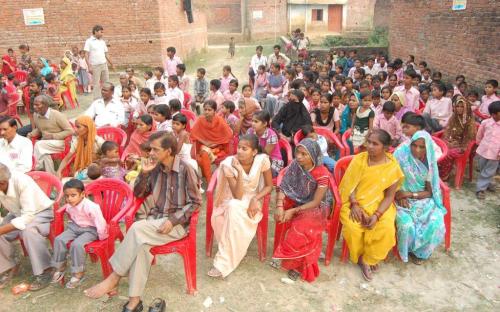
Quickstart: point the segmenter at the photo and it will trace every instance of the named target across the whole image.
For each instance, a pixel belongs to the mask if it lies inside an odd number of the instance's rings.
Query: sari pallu
[[[322,249],[322,234],[326,227],[326,222],[333,200],[331,193],[329,189],[318,207],[308,209],[297,213],[290,221],[285,224],[286,228],[279,240],[279,244],[273,254],[273,258],[282,260],[281,265],[284,269],[299,271],[302,279],[308,282],[314,281],[319,274],[318,260]],[[305,147],[313,160],[315,167],[310,171],[306,171],[294,160],[288,169],[279,188],[286,196],[283,205],[284,211],[311,201],[318,186],[329,187],[329,172],[322,164],[322,157],[320,149],[316,142],[306,138],[300,142],[299,146]]]
[[[424,259],[428,259],[436,247],[442,243],[445,233],[444,216],[446,213],[446,209],[443,205],[442,195],[439,184],[439,177],[436,158],[432,146],[432,138],[426,131],[419,131],[415,133],[410,142],[404,144],[395,151],[394,155],[399,162],[405,176],[405,179],[400,190],[415,193],[425,190],[426,181],[430,181],[432,194],[431,198],[415,199],[408,199],[409,204],[409,208],[397,206],[397,215],[396,220],[398,244],[398,250],[401,257],[404,262],[408,262],[408,254],[412,252],[417,258]],[[411,150],[411,142],[419,139],[424,138],[426,145],[426,164],[419,160],[413,157]]]
[[[59,79],[61,83],[59,87],[59,96],[62,98],[59,104],[61,107],[64,106],[64,98],[63,93],[69,90],[72,102],[76,103],[77,99],[77,93],[76,89],[77,85],[77,79],[72,70],[71,61],[66,56],[61,60],[67,65],[62,71],[60,75]],[[71,99],[66,99],[69,100]]]
[[[395,238],[395,226],[394,222],[396,214],[396,207],[392,203],[372,229],[368,229],[350,218],[350,195],[355,191],[355,198],[358,202],[360,206],[368,216],[373,215],[385,197],[385,190],[395,183],[400,183],[404,177],[397,161],[391,154],[386,153],[387,163],[374,166],[368,166],[368,153],[364,152],[354,156],[344,175],[340,184],[339,189],[342,201],[342,206],[340,214],[340,219],[343,225],[343,237],[346,242],[350,252],[350,260],[354,263],[358,263],[359,256],[363,256],[363,261],[369,265],[375,265],[380,261],[385,259],[388,253],[396,243]]]

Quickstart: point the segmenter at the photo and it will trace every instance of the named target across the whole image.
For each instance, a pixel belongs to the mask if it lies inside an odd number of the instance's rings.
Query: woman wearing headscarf
[[[405,177],[401,188],[396,194],[397,215],[396,219],[398,250],[403,261],[407,263],[409,256],[415,264],[420,264],[431,256],[434,249],[443,241],[445,233],[444,217],[446,210],[443,205],[442,194],[440,189],[437,162],[432,145],[433,140],[426,131],[417,131],[409,142],[403,144],[394,151],[394,156],[398,161]]]
[[[472,113],[471,104],[461,95],[459,95],[454,98],[453,105],[453,114],[450,119],[447,127],[444,132],[443,139],[447,144],[449,148],[447,156],[440,162],[439,167],[440,176],[443,181],[447,181],[455,163],[455,159],[463,155],[469,143],[476,138],[476,124]]]
[[[342,202],[340,217],[343,227],[342,233],[349,250],[351,262],[357,263],[364,278],[368,281],[373,280],[372,272],[378,270],[378,263],[384,260],[395,244],[395,224],[396,208],[393,202],[395,194],[404,176],[395,157],[388,152],[391,142],[391,137],[386,131],[379,129],[374,129],[367,135],[367,151],[355,155],[351,161],[340,183],[339,190]]]
[[[69,88],[70,95],[73,102],[76,103],[77,99],[77,94],[76,90],[77,86],[77,79],[73,72],[71,64],[71,60],[65,56],[60,63],[61,70],[62,70],[59,78],[60,82],[59,91],[62,101],[65,100],[64,94]],[[62,102],[61,105],[65,105]]]
[[[75,120],[76,137],[73,137],[69,153],[65,156],[60,165],[56,174],[58,177],[62,177],[62,173],[66,166],[70,163],[74,156],[73,170],[76,177],[80,176],[84,180],[86,177],[86,170],[89,165],[98,158],[98,154],[100,154],[100,149],[105,140],[96,134],[96,129],[93,119],[87,116],[80,116]]]
[[[147,142],[152,133],[156,132],[156,123],[150,115],[141,115],[136,121],[136,128],[132,134],[129,142],[122,155],[122,159],[126,159],[129,155],[135,158],[140,157],[141,153],[140,145]]]
[[[404,114],[409,111],[407,107],[405,105],[405,96],[403,92],[401,91],[396,91],[391,95],[389,100],[393,102],[395,106],[395,110],[394,115],[399,121],[401,121]]]
[[[39,60],[42,65],[40,71],[41,75],[44,76],[45,76],[53,72],[52,68],[46,59],[42,57],[40,57]]]
[[[289,103],[282,107],[273,119],[272,122],[272,127],[284,136],[290,141],[293,141],[293,137],[295,133],[304,125],[312,125],[312,123],[309,112],[302,102],[303,102],[304,98],[304,93],[299,90],[292,90],[289,94]]]
[[[241,97],[238,104],[240,117],[239,126],[236,133],[246,134],[248,130],[252,127],[252,122],[254,114],[262,110],[261,108],[258,102],[257,102],[252,98],[247,98]]]
[[[333,199],[329,187],[329,171],[323,164],[321,149],[317,143],[308,137],[298,144],[295,151],[296,157],[288,167],[278,188],[275,218],[276,222],[285,223],[286,230],[281,233],[280,237],[275,238],[278,243],[273,255],[274,260],[271,264],[276,267],[280,266],[277,260],[281,260],[281,267],[288,270],[288,276],[295,281],[300,276],[304,281],[313,282],[319,274],[318,260],[322,249],[322,233],[325,229],[327,218],[331,211]]]

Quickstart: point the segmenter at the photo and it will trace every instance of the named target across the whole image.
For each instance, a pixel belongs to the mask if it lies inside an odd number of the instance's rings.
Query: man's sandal
[[[143,305],[142,301],[139,301],[138,305],[133,309],[132,310],[127,307],[128,303],[127,301],[123,307],[122,312],[142,312],[143,310]]]
[[[160,298],[155,298],[157,299],[154,299],[151,305],[148,310],[148,312],[164,312],[166,308],[166,301]]]
[[[69,289],[74,289],[80,286],[85,279],[85,277],[78,278],[73,276],[74,277],[71,277],[70,281],[67,282],[69,283],[66,283],[65,287]]]

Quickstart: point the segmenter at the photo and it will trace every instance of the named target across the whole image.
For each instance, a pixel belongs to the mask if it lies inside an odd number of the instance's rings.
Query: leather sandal
[[[155,298],[157,299],[154,299],[151,306],[149,307],[148,312],[164,312],[166,308],[166,301],[160,298]]]
[[[128,303],[127,301],[123,307],[122,312],[142,312],[143,310],[143,306],[142,301],[139,301],[138,305],[132,310],[127,307]]]

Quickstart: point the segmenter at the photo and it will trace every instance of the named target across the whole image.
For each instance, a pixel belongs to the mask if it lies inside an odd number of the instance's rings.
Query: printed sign
[[[253,11],[252,14],[253,19],[262,19],[263,17],[263,11],[259,10],[257,11]]]
[[[452,9],[453,10],[465,10],[466,8],[467,0],[453,0]]]
[[[25,25],[30,26],[37,25],[41,25],[45,24],[44,17],[44,13],[43,8],[35,8],[33,9],[23,9],[23,13]]]

